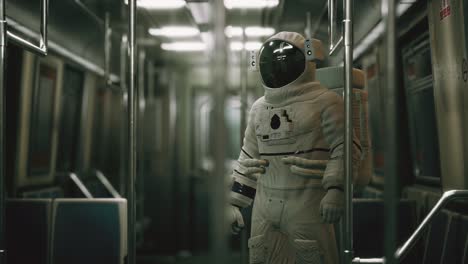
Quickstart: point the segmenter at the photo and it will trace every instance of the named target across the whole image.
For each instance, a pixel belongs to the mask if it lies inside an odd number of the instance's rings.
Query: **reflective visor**
[[[282,40],[273,40],[267,42],[262,46],[260,51],[259,66],[261,76],[265,85],[271,88],[278,88],[286,85],[297,79],[305,70],[305,56],[302,50],[289,43]]]

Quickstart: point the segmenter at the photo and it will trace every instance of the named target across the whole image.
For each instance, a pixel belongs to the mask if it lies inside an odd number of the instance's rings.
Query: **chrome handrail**
[[[128,121],[128,131],[127,135],[128,139],[128,160],[127,196],[128,204],[127,214],[128,220],[127,225],[129,237],[128,240],[128,264],[136,264],[136,234],[135,230],[136,216],[136,189],[137,165],[137,135],[136,131],[137,119],[137,110],[136,112],[138,83],[137,81],[138,71],[136,63],[137,56],[136,49],[136,24],[137,14],[136,10],[137,4],[137,0],[128,0],[128,51],[129,61],[128,100]]]
[[[444,192],[442,196],[417,228],[413,233],[400,248],[398,248],[395,254],[395,259],[399,262],[404,258],[416,243],[423,233],[423,230],[433,221],[435,216],[451,201],[461,199],[468,199],[468,190],[452,190]],[[375,263],[373,264],[385,263],[385,258],[376,258],[368,259],[354,258],[352,263]]]
[[[354,0],[345,0],[344,5],[343,36],[344,52],[343,56],[344,68],[344,111],[345,117],[344,128],[344,161],[345,183],[345,214],[343,220],[344,228],[342,258],[346,263],[350,263],[352,260],[354,255],[353,244],[353,206],[352,202],[353,192],[353,113],[353,99],[352,92],[353,76],[352,72],[353,68],[353,51],[354,47],[353,34],[353,4]]]
[[[48,8],[49,0],[42,0],[41,5],[41,20],[40,33],[39,46],[23,38],[8,30],[6,30],[7,39],[15,43],[21,47],[27,50],[42,56],[46,56],[48,52],[48,38],[47,27],[48,21]]]
[[[71,173],[67,173],[67,174],[71,180],[72,180],[82,193],[85,197],[85,198],[90,199],[94,198],[93,196],[87,188],[79,178],[76,173],[70,172]]]

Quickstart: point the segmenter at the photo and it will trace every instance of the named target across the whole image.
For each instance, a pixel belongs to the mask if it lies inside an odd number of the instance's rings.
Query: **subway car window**
[[[0,262],[8,264],[203,264],[284,264],[419,263],[468,264],[468,89],[468,0],[317,0],[311,1],[275,0],[0,0],[0,229]]]
[[[80,144],[79,140],[80,126],[80,118],[83,96],[84,74],[78,70],[75,69],[70,66],[66,66],[64,73],[64,84],[62,92],[60,125],[61,129],[58,150],[57,171],[74,171],[76,167],[76,161],[78,149],[76,144]]]
[[[407,101],[409,120],[410,136],[413,167],[413,173],[416,178],[431,184],[431,178],[433,183],[441,183],[437,179],[440,175],[439,153],[436,122],[432,73],[430,51],[430,46],[428,32],[426,32],[402,49],[403,55],[403,70]]]
[[[31,102],[30,132],[29,155],[29,164],[28,171],[29,177],[33,177],[51,173],[52,169],[53,142],[54,138],[54,129],[56,117],[56,106],[55,102],[58,88],[58,69],[57,65],[47,63],[43,61],[37,61],[33,91]]]

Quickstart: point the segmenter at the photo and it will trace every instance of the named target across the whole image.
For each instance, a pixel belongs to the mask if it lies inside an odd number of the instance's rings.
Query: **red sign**
[[[443,0],[441,1],[440,16],[440,20],[442,20],[447,17],[451,15],[451,10],[449,0]]]

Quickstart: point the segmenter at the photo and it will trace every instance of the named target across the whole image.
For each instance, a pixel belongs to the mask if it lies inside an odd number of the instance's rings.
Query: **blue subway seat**
[[[126,209],[127,207],[125,199],[56,199],[53,208],[53,222],[54,226],[52,234],[52,243],[53,249],[52,256],[53,264],[99,264],[103,263],[110,264],[122,264],[127,253],[126,244],[127,235],[126,226]]]

